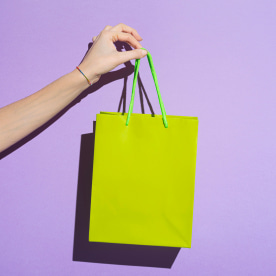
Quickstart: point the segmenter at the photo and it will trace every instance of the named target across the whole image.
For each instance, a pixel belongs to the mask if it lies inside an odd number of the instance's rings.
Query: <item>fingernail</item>
[[[142,54],[145,55],[147,55],[147,51],[146,50],[142,50]]]

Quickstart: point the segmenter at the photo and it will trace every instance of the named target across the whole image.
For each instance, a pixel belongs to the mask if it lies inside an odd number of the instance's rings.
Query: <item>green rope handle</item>
[[[157,78],[156,72],[154,67],[151,54],[147,50],[147,57],[152,74],[157,92],[160,106],[162,114],[163,122],[165,127],[168,128],[168,123],[166,118],[166,114],[159,87],[158,83]],[[132,91],[131,102],[130,102],[128,114],[126,122],[126,126],[128,126],[130,120],[130,116],[133,110],[134,101],[135,91],[137,80],[140,63],[140,59],[136,59],[135,64],[134,75]],[[145,50],[147,49],[143,48],[141,48]]]

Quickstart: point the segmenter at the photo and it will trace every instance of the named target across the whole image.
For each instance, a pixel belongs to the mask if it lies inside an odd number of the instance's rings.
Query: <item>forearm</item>
[[[25,98],[0,109],[0,152],[17,142],[44,124],[68,105],[84,90],[90,86],[84,76],[76,69],[26,98]],[[126,63],[132,59],[139,59],[146,56],[147,52],[141,49],[142,45],[139,43],[142,39],[135,29],[121,23],[115,26],[106,26],[102,32],[98,36],[93,38],[93,46],[90,48],[79,67],[92,84],[98,81],[101,76],[117,67],[120,64]],[[114,44],[117,41],[126,42],[136,50],[118,52]]]
[[[70,103],[86,89],[89,85],[86,80],[76,68],[75,70],[65,75],[33,94],[25,98],[11,104],[0,109],[0,152],[23,138],[45,123],[58,113]],[[92,78],[91,83],[95,82]]]

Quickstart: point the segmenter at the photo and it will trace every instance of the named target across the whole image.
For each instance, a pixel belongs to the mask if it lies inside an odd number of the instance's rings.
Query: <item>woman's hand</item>
[[[119,65],[124,63],[132,59],[139,59],[144,57],[148,54],[145,50],[139,49],[143,47],[142,46],[139,41],[143,40],[136,30],[126,25],[121,23],[113,27],[111,26],[106,26],[101,33],[97,36],[93,37],[93,44],[86,55],[79,67],[92,83],[97,82],[100,78],[101,75],[106,73],[110,71]],[[117,41],[122,41],[127,43],[135,49],[130,51],[118,52],[114,44]]]
[[[76,68],[73,71],[61,77],[35,93],[27,97],[2,108],[0,108],[0,152],[6,149],[47,122],[67,106],[86,89],[89,87],[86,80]],[[119,24],[114,27],[106,26],[102,32],[98,36],[93,38],[94,43],[83,60],[79,67],[93,84],[98,81],[101,75],[106,73],[113,69],[120,64],[124,63],[132,59],[136,59],[144,57],[148,52],[142,50],[140,42],[142,39],[136,30],[123,24]],[[136,50],[122,52],[118,52],[114,44],[117,41],[121,41],[126,42]]]

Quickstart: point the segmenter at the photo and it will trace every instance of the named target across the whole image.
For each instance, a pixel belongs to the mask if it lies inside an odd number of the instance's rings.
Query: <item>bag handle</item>
[[[152,74],[157,92],[160,106],[162,114],[163,121],[165,128],[168,128],[168,123],[166,118],[166,114],[163,102],[161,96],[158,83],[156,74],[153,63],[151,54],[147,51],[147,57]],[[128,126],[130,118],[130,116],[133,110],[134,101],[135,91],[137,80],[140,63],[140,59],[136,59],[135,63],[134,74],[133,84],[132,91],[131,102],[130,102],[128,114],[126,122],[126,126]],[[147,49],[144,48],[140,48],[145,50]]]

